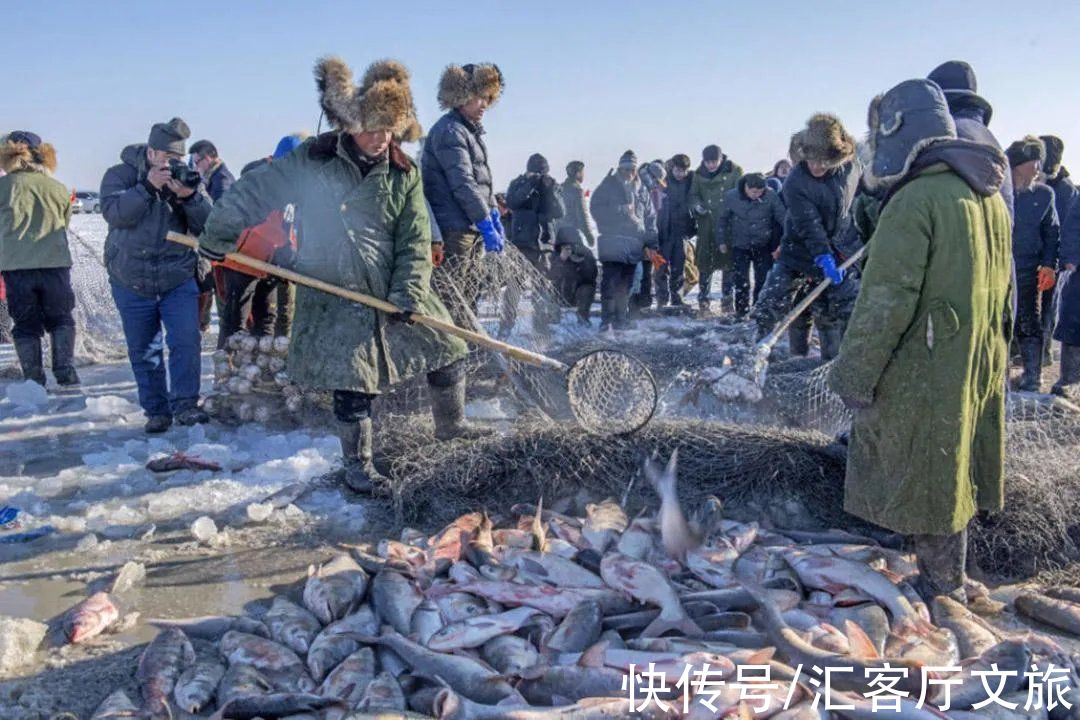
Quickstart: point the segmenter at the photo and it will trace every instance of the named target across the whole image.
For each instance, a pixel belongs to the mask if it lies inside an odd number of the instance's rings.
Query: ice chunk
[[[48,405],[48,395],[46,389],[34,381],[27,380],[21,382],[11,383],[6,390],[6,396],[8,400],[18,407],[26,409],[42,409]]]
[[[211,518],[207,516],[202,516],[193,522],[190,528],[192,536],[199,542],[203,544],[209,544],[218,533],[217,526]]]
[[[146,576],[146,570],[145,565],[135,562],[129,561],[122,566],[113,582],[110,593],[123,593],[145,580]]]
[[[74,548],[75,552],[82,553],[90,552],[96,550],[99,544],[98,538],[92,532],[79,540]]]
[[[247,516],[251,522],[264,522],[269,519],[273,512],[274,508],[271,503],[252,503],[246,507]]]
[[[140,408],[124,398],[117,396],[105,396],[87,398],[84,416],[95,420],[105,420],[115,418],[122,418],[140,412]]]
[[[64,487],[63,481],[60,477],[55,476],[43,478],[35,485],[35,491],[39,496],[48,498],[57,496],[62,492]]]
[[[9,676],[14,669],[33,662],[35,652],[45,638],[48,628],[45,624],[25,618],[0,617],[0,676]]]

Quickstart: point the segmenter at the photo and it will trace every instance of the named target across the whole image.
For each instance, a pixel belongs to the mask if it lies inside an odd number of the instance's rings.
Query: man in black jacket
[[[765,337],[782,317],[791,310],[794,298],[804,288],[815,285],[827,277],[831,282],[829,289],[821,295],[811,308],[818,331],[823,359],[832,359],[838,353],[844,330],[858,294],[858,279],[838,268],[845,256],[844,242],[851,219],[851,208],[859,180],[859,172],[854,163],[855,141],[835,116],[820,113],[811,117],[806,127],[791,139],[791,156],[799,162],[784,183],[783,193],[787,209],[779,258],[770,272],[753,313],[761,339]]]
[[[685,307],[681,296],[686,261],[685,242],[693,236],[696,228],[689,198],[692,179],[689,172],[691,165],[690,158],[684,154],[677,154],[670,161],[671,172],[668,176],[663,201],[658,217],[659,252],[667,262],[658,268],[655,277],[657,304],[660,308],[670,303],[672,307]]]
[[[777,193],[769,187],[765,177],[759,173],[751,173],[740,178],[737,188],[727,191],[723,208],[718,218],[715,235],[723,253],[731,252],[736,318],[742,320],[749,309],[751,296],[750,273],[752,267],[754,277],[753,300],[756,304],[765,283],[765,279],[773,264],[773,252],[778,248],[785,217],[785,208]]]
[[[1042,141],[1032,135],[1011,144],[1005,153],[1009,161],[1014,192],[1013,258],[1017,283],[1016,290],[1017,312],[1015,333],[1025,371],[1019,385],[1020,390],[1038,392],[1041,384],[1043,333],[1042,313],[1049,309],[1042,306],[1043,293],[1052,289],[1056,281],[1060,229],[1055,207],[1053,191],[1046,185],[1035,181],[1045,155]]]
[[[566,212],[554,180],[549,173],[549,165],[545,157],[539,153],[531,155],[527,162],[526,172],[511,182],[505,199],[512,213],[510,240],[516,248],[526,256],[534,267],[546,274],[550,266],[549,258],[555,238],[555,224]]]

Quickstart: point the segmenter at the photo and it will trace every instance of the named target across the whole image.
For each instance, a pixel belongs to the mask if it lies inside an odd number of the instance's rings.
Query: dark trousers
[[[45,332],[51,333],[64,326],[75,327],[73,314],[75,298],[70,279],[70,268],[49,268],[3,271],[3,278],[6,288],[8,312],[13,320],[12,336],[15,340],[41,338]]]
[[[484,249],[480,233],[471,231],[444,231],[443,235],[444,263],[433,271],[432,284],[457,325],[470,328],[469,312],[475,313],[481,290],[482,278],[482,261]],[[464,308],[462,302],[468,304]]]
[[[624,327],[628,324],[629,302],[630,292],[636,267],[634,263],[608,262],[602,262],[601,296],[601,319],[602,325],[613,325],[617,327]]]
[[[711,283],[713,272],[701,272],[699,276],[699,288],[698,295],[699,305],[704,305],[710,303]]]
[[[1017,268],[1017,290],[1016,294],[1017,306],[1016,328],[1015,335],[1019,344],[1028,341],[1041,344],[1043,336],[1042,305],[1043,293],[1038,292],[1037,283],[1037,268],[1025,269]]]
[[[223,348],[228,337],[245,328],[249,315],[252,320],[251,333],[255,336],[272,335],[275,331],[276,316],[271,304],[271,297],[278,282],[271,278],[260,279],[242,272],[223,267],[224,300],[219,319],[218,349]]]
[[[511,332],[517,320],[520,301],[526,290],[534,284],[535,277],[516,275],[507,278],[507,283],[500,321],[499,335],[505,337]],[[550,273],[550,253],[530,248],[515,248],[515,251],[521,253],[540,276],[546,279]],[[549,321],[557,321],[558,317],[550,317],[552,309],[557,314],[557,308],[545,307],[534,294],[533,313],[533,329],[542,330]]]
[[[793,308],[795,300],[800,294],[816,285],[821,279],[806,275],[781,263],[776,263],[768,273],[763,289],[754,308],[753,315],[758,327],[759,336],[763,337],[771,332],[774,327]],[[849,273],[840,285],[831,285],[811,306],[811,315],[820,333],[834,332],[837,338],[842,335],[853,310],[859,287],[858,276]]]
[[[1080,345],[1080,272],[1074,271],[1065,279],[1061,280],[1060,302],[1055,330],[1052,338],[1065,344],[1074,345]]]
[[[368,418],[371,413],[371,403],[378,395],[376,394],[345,390],[334,390],[332,394],[333,410],[336,419],[341,422],[348,423],[356,423]],[[459,359],[443,367],[427,373],[427,381],[430,386],[443,388],[451,387],[463,381],[466,374],[466,365],[464,359]]]
[[[967,529],[951,535],[912,535],[909,539],[917,558],[917,564],[920,576],[917,589],[928,603],[935,597],[942,595],[954,595],[963,594],[966,577]]]
[[[199,292],[196,280],[192,278],[165,294],[153,298],[141,295],[112,282],[112,295],[120,315],[131,365],[135,377],[140,405],[148,416],[171,416],[196,405],[199,397],[201,369],[198,305]],[[166,342],[169,349],[167,376],[164,352]]]
[[[732,252],[732,267],[730,271],[734,287],[736,315],[741,317],[746,314],[750,306],[751,292],[750,281],[752,268],[753,272],[753,289],[752,294],[753,302],[756,303],[764,286],[767,275],[774,263],[771,252],[766,248],[746,249],[734,248]]]
[[[677,239],[661,245],[660,252],[667,262],[654,273],[654,282],[657,304],[661,306],[666,305],[670,302],[676,302],[680,297],[684,282],[684,276],[686,260],[684,238]]]

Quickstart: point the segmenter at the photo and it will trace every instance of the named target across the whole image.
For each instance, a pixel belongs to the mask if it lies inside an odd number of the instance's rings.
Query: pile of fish
[[[302,390],[290,380],[287,370],[289,339],[284,336],[271,336],[255,337],[243,330],[227,338],[226,347],[213,353],[215,393],[205,399],[203,406],[208,413],[222,420],[264,423],[285,413],[298,414],[305,404]]]
[[[650,461],[645,469],[662,502],[657,515],[630,518],[615,500],[587,504],[583,518],[522,504],[494,520],[484,511],[463,516],[433,536],[406,529],[400,539],[352,547],[315,569],[293,596],[275,595],[264,615],[150,621],[163,629],[142,653],[137,673],[141,694],[138,704],[118,690],[92,718],[165,717],[176,710],[216,718],[319,720],[408,717],[501,719],[655,717],[868,718],[876,714],[904,718],[1047,717],[971,706],[987,699],[983,670],[1017,671],[1001,690],[1002,700],[1024,704],[1030,666],[1068,668],[1071,704],[1079,705],[1075,660],[1051,639],[1037,634],[1005,635],[952,599],[937,598],[931,613],[909,583],[916,571],[912,557],[841,531],[816,534],[774,531],[725,519],[715,497],[688,518],[678,503],[674,457],[664,470]],[[894,687],[909,694],[891,711],[877,711],[869,698],[876,670],[909,671]],[[850,709],[827,710],[816,668],[852,668],[831,673],[829,701]],[[952,702],[947,714],[935,709],[947,684]],[[770,676],[743,677],[738,668],[766,668]],[[710,677],[708,685],[678,684],[684,678]],[[1060,704],[1051,718],[1076,718]],[[954,667],[952,672],[921,673],[924,667]]]

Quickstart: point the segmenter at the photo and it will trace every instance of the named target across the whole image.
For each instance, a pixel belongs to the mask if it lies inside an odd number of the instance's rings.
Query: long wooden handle
[[[569,367],[558,360],[499,341],[486,335],[461,328],[451,323],[419,313],[412,313],[411,320],[417,323],[448,334],[530,365],[565,372]],[[283,279],[356,302],[388,314],[396,314],[402,312],[400,308],[384,300],[343,288],[309,276],[238,253],[230,253],[226,257],[235,262]],[[198,250],[198,240],[194,237],[176,232],[168,232],[167,240]]]
[[[767,355],[780,337],[797,318],[810,307],[817,298],[832,284],[832,280],[826,279],[808,293],[772,331],[772,332],[758,343],[755,351],[756,355]],[[865,245],[840,265],[840,269],[846,269],[858,261],[865,253],[867,246]]]

